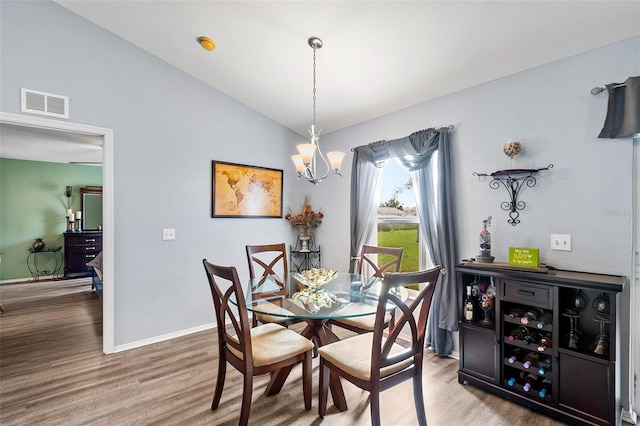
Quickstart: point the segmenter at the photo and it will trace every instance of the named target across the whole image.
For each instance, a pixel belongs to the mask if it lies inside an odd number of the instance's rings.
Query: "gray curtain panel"
[[[627,137],[640,132],[640,76],[629,77],[624,84],[616,83],[607,84],[606,88],[609,95],[608,102],[608,107],[604,125],[598,137],[599,138],[618,138]]]
[[[354,149],[352,167],[350,217],[351,238],[350,255],[352,259],[359,255],[363,245],[370,239],[377,220],[377,200],[382,180],[381,169],[389,158],[389,154],[385,146],[386,142],[382,141],[359,147]],[[350,273],[355,272],[355,263],[353,259],[350,263]]]
[[[418,131],[409,136],[391,141],[385,141],[356,148],[352,176],[352,200],[366,199],[366,204],[372,211],[357,210],[352,207],[351,213],[352,233],[352,256],[357,256],[361,247],[370,238],[376,219],[376,202],[378,193],[370,192],[364,181],[372,170],[384,165],[389,158],[397,158],[411,174],[416,194],[417,206],[422,232],[433,263],[453,272],[456,258],[450,159],[447,128]],[[458,315],[457,308],[458,292],[454,274],[445,272],[441,277],[441,282],[436,288],[430,314],[427,342],[438,356],[448,356],[453,350],[452,332],[458,330]],[[380,175],[377,169],[376,178]]]

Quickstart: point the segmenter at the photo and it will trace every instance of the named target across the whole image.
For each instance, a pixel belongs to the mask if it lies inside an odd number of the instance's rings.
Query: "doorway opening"
[[[56,132],[66,132],[102,138],[103,160],[103,267],[104,274],[103,279],[104,286],[103,297],[103,352],[106,354],[115,352],[114,333],[114,215],[113,172],[114,168],[113,161],[113,129],[76,123],[10,113],[0,112],[0,124],[19,126],[26,129],[38,129]]]

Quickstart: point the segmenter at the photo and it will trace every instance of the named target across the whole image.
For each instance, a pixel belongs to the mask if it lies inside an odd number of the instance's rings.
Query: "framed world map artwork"
[[[282,206],[283,174],[282,170],[216,161],[212,161],[212,217],[265,218],[281,218],[283,214]]]

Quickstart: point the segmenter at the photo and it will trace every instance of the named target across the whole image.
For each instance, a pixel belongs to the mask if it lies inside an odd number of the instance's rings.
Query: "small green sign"
[[[509,264],[514,266],[537,267],[539,266],[539,249],[533,248],[529,248],[509,247]]]

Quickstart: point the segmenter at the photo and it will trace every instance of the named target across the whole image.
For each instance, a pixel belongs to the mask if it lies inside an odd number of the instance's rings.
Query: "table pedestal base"
[[[340,340],[336,334],[331,330],[327,324],[327,320],[321,320],[306,320],[307,325],[300,335],[316,342],[320,347]],[[339,411],[347,411],[347,405],[346,400],[339,376],[331,372],[329,386],[334,404]],[[265,391],[265,396],[270,396],[279,393],[293,366],[289,366],[271,374],[271,379]]]

